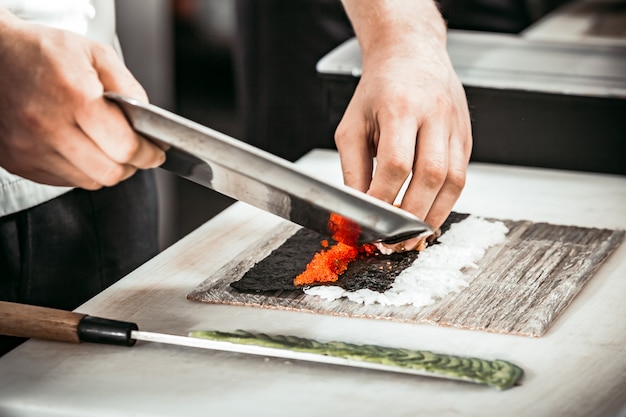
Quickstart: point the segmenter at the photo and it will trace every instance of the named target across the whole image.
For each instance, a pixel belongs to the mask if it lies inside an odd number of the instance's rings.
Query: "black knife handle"
[[[12,336],[69,342],[73,343],[88,342],[132,346],[135,342],[131,336],[133,330],[138,330],[138,326],[134,323],[105,319],[57,309],[0,301],[0,334]]]
[[[117,345],[130,346],[134,345],[135,341],[132,337],[132,330],[138,330],[138,326],[134,323],[90,316],[86,315],[78,322],[77,333],[81,342],[86,342]]]

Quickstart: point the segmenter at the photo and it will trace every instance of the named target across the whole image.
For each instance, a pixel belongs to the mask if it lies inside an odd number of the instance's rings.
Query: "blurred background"
[[[241,137],[241,125],[235,103],[235,86],[231,48],[235,29],[234,4],[231,0],[136,0],[132,1],[116,1],[117,30],[126,63],[136,77],[146,89],[152,103],[234,137]],[[166,248],[230,205],[233,201],[227,197],[162,170],[157,170],[160,196],[161,224],[160,247]]]
[[[144,0],[122,1],[116,2],[117,29],[127,65],[146,89],[152,103],[234,137],[245,139],[250,128],[244,122],[236,65],[236,43],[246,36],[254,42],[262,12],[272,13],[272,8],[263,9],[259,5],[273,3],[275,8],[289,9],[291,5],[309,4],[309,8],[296,17],[293,10],[288,10],[286,16],[263,16],[269,24],[282,26],[287,31],[310,23],[309,14],[335,12],[340,0],[283,0]],[[511,0],[506,7],[497,5],[508,3],[491,0],[460,1],[440,0],[450,28],[513,34],[524,33],[530,38],[552,41],[582,43],[589,45],[617,45],[619,54],[626,52],[626,0]],[[229,198],[158,169],[160,194],[161,224],[161,247],[166,248],[233,203]],[[301,47],[309,55],[306,65],[310,76],[314,73],[315,61],[352,34],[340,25],[333,26],[326,21],[321,29],[331,34],[322,46],[304,42]],[[319,123],[320,112],[316,124],[328,124],[323,140],[312,147],[332,146],[332,127],[327,117]],[[238,26],[236,4],[248,3],[247,24]],[[618,102],[612,101],[599,112],[623,112],[625,100],[623,96]],[[318,85],[308,92],[294,91],[282,105],[287,106],[301,95],[317,94]],[[616,136],[621,142],[620,148],[613,148],[618,152],[625,151],[625,131]],[[469,102],[480,106],[485,91],[479,92]],[[278,39],[259,40],[259,49],[267,48]],[[251,111],[277,112],[267,106],[257,104]],[[275,83],[291,75],[277,73]],[[482,136],[495,135],[499,142],[501,133],[486,133]],[[300,153],[283,156],[294,160]],[[468,7],[470,3],[481,4],[486,7]],[[283,135],[291,140],[294,135],[287,132]],[[276,48],[286,48],[279,40]],[[264,69],[271,72],[281,65]],[[259,59],[252,54],[245,59]],[[474,140],[481,131],[474,131]],[[293,18],[292,27],[286,24]],[[475,127],[481,127],[479,119]]]

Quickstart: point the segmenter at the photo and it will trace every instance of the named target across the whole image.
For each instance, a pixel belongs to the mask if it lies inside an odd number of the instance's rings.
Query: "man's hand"
[[[157,146],[134,133],[119,109],[103,98],[103,92],[111,91],[147,101],[146,93],[123,64],[113,49],[72,33],[24,22],[0,8],[0,93],[0,166],[13,173],[44,184],[80,187],[91,190],[114,185],[132,175],[137,169],[156,167],[165,160],[164,152]]]
[[[446,50],[444,22],[432,1],[379,1],[374,4],[357,0],[343,0],[357,34],[363,57],[363,70],[360,82],[336,132],[335,139],[340,154],[345,184],[393,204],[406,180],[412,175],[400,207],[423,219],[436,229],[443,223],[451,211],[463,188],[472,145],[470,118],[464,90],[453,69]],[[402,247],[409,250],[418,245],[415,239],[403,243]]]

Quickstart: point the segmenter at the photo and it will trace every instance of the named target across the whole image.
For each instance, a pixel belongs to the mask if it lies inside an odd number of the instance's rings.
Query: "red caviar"
[[[357,247],[356,242],[360,232],[360,227],[355,223],[336,214],[331,214],[329,222],[329,227],[333,232],[333,237],[338,243],[326,250],[322,250],[316,253],[311,261],[307,266],[305,271],[298,275],[294,280],[294,286],[300,286],[309,285],[316,282],[333,282],[337,281],[339,276],[348,268],[349,263],[353,261],[361,252],[368,256],[374,253],[376,249],[374,245],[368,244],[361,245]],[[321,242],[323,248],[328,248],[329,245],[327,239]]]
[[[323,250],[315,254],[311,262],[307,265],[306,270],[294,279],[294,285],[297,286],[309,285],[315,282],[335,282],[338,278],[347,268],[349,263],[357,257],[358,253],[358,249],[340,242],[326,250]]]
[[[332,238],[338,242],[340,242],[350,246],[358,246],[356,244],[360,234],[360,226],[351,220],[334,213],[333,212],[330,216],[328,225],[329,229],[332,233]]]

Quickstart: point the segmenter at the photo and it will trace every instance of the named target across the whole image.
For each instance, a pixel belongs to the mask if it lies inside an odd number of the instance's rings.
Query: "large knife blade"
[[[356,224],[351,240],[357,244],[380,241],[388,243],[396,243],[413,237],[426,236],[434,232],[430,226],[418,218],[405,211],[348,187],[325,183],[300,170],[295,164],[214,130],[152,105],[114,93],[105,93],[105,97],[119,105],[135,131],[151,140],[165,144],[167,159],[162,168],[233,198],[250,204],[326,236],[333,237],[336,227],[331,220],[338,216]]]
[[[140,331],[136,323],[91,316],[75,312],[9,302],[0,301],[0,335],[5,335],[75,343],[87,342],[126,346],[134,346],[137,340],[220,351],[360,368],[380,371],[434,377],[484,384],[500,389],[511,388],[523,375],[523,370],[510,362],[499,360],[488,360],[422,351],[369,345],[357,345],[341,342],[320,343],[314,340],[290,336],[274,336],[261,333],[205,331],[189,332],[195,337]]]

